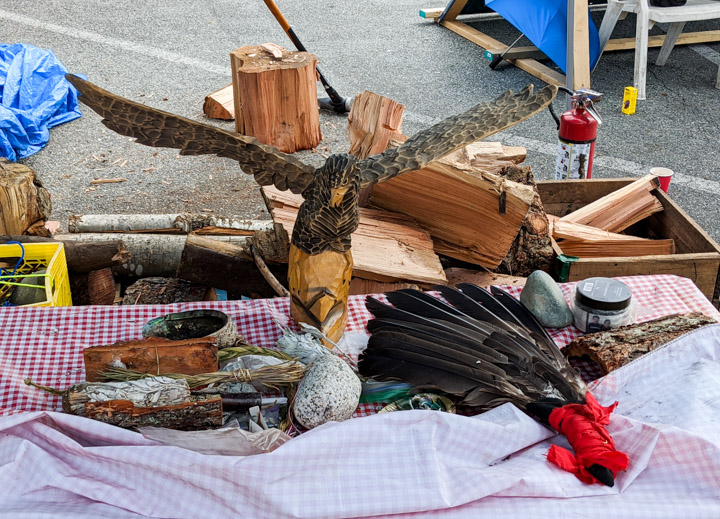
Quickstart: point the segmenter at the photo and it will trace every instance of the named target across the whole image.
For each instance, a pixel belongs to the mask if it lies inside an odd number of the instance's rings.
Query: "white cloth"
[[[48,412],[22,413],[0,419],[0,516],[69,518],[96,517],[241,517],[264,518],[306,517],[329,518],[406,515],[410,517],[503,517],[562,518],[571,517],[634,518],[720,517],[720,324],[685,336],[599,380],[591,389],[602,404],[620,401],[608,427],[619,448],[631,457],[628,471],[619,475],[614,488],[585,484],[545,461],[550,443],[567,443],[509,404],[472,418],[428,411],[397,412],[327,424],[290,441],[271,453],[245,457],[205,455],[175,447],[158,445],[139,434],[78,417]]]

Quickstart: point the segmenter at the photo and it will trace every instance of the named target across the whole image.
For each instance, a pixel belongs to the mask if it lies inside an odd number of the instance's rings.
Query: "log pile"
[[[620,233],[640,221],[664,209],[662,203],[650,192],[660,186],[656,176],[648,175],[560,218],[550,216],[551,234],[564,255],[586,258],[664,255],[674,254],[676,249],[674,239],[648,239]]]
[[[526,155],[525,148],[493,142],[475,142],[419,170],[376,185],[366,194],[369,207],[361,208],[361,224],[352,237],[353,274],[350,293],[375,292],[410,286],[426,287],[465,280],[519,283],[534,270],[552,271],[556,256],[586,259],[625,257],[670,257],[688,246],[680,235],[662,236],[662,228],[648,234],[639,224],[666,208],[654,194],[659,182],[649,175],[562,215],[547,214],[529,167],[520,166]],[[262,189],[274,221],[248,221],[233,216],[186,214],[135,215],[79,215],[70,218],[69,233],[47,238],[26,235],[38,231],[49,214],[49,197],[32,174],[13,172],[21,181],[7,182],[0,195],[9,202],[2,205],[14,208],[24,199],[26,220],[3,213],[6,235],[0,242],[12,239],[28,242],[52,239],[64,242],[76,304],[154,304],[212,298],[216,290],[230,292],[230,297],[286,295],[289,239],[302,198],[267,186]],[[228,117],[220,107],[234,107],[238,129],[288,151],[315,146],[320,139],[315,88],[314,57],[268,44],[243,48],[233,52],[233,84],[209,95],[205,106],[208,117]],[[367,90],[356,97],[348,118],[349,152],[360,158],[379,153],[408,139],[402,132],[403,105]],[[127,287],[129,282],[142,281],[122,297],[107,269]]]
[[[387,282],[408,281],[425,284],[444,284],[446,280],[440,261],[433,249],[433,243],[428,232],[422,229],[413,219],[401,214],[374,209],[360,208],[360,225],[352,237],[353,275],[365,279]],[[270,185],[262,188],[275,223],[281,223],[289,235],[291,235],[299,207],[303,200],[301,196],[278,190]]]

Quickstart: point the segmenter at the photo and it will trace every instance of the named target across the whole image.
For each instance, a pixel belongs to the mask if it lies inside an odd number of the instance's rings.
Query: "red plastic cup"
[[[668,193],[669,186],[674,173],[671,169],[663,167],[655,167],[650,169],[650,173],[657,176],[660,183],[660,188],[666,193]]]

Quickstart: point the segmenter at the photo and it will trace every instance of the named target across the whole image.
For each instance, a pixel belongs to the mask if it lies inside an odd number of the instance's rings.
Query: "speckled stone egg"
[[[293,407],[294,416],[300,424],[309,429],[316,427],[330,421],[343,421],[351,417],[358,405],[361,392],[361,382],[346,362],[334,355],[325,355],[316,360],[298,386]]]

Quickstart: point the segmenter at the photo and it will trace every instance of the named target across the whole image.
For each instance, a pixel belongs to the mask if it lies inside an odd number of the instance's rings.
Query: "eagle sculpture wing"
[[[114,131],[136,139],[139,143],[154,147],[179,148],[182,155],[193,155],[212,154],[237,160],[245,173],[253,175],[259,185],[274,185],[281,190],[289,189],[294,193],[301,193],[314,178],[315,168],[251,137],[227,131],[137,103],[115,95],[95,85],[76,76],[68,74],[67,78],[81,94],[80,100],[103,117],[103,124]]]
[[[508,91],[493,101],[484,102],[461,114],[449,117],[411,137],[402,145],[358,162],[357,166],[361,176],[361,187],[365,187],[423,167],[464,146],[510,127],[530,117],[549,105],[557,94],[557,86],[548,85],[533,96],[533,85],[529,85],[517,94]]]

